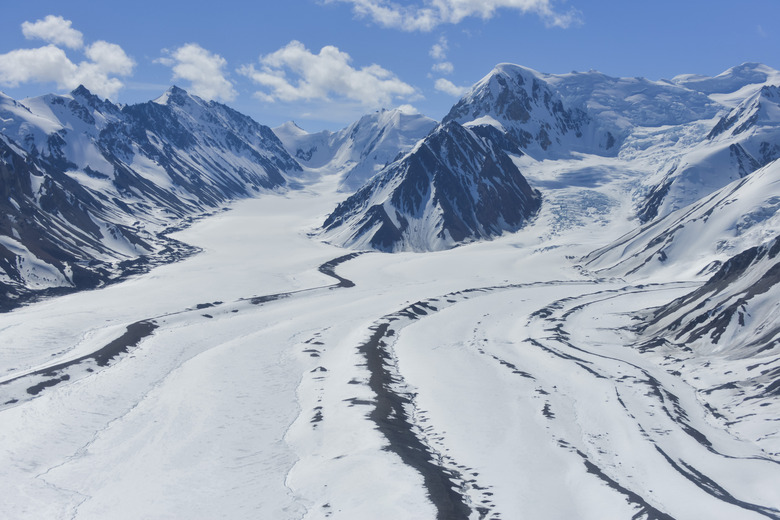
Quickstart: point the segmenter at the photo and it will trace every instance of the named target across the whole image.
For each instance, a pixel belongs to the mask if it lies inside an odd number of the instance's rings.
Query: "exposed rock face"
[[[331,242],[350,247],[396,251],[401,250],[424,251],[444,249],[472,240],[495,237],[506,231],[516,231],[535,214],[541,203],[540,193],[530,187],[509,157],[498,147],[455,122],[449,122],[440,126],[408,154],[389,166],[355,194],[339,205],[323,224],[323,236]]]

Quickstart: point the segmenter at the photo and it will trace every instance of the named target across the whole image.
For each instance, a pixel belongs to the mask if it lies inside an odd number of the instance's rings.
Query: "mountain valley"
[[[121,107],[85,90],[19,101],[0,96],[0,289],[0,480],[9,491],[0,508],[2,518],[60,518],[491,519],[780,519],[780,299],[780,72],[759,64],[743,64],[712,78],[688,75],[660,81],[611,77],[595,72],[554,75],[501,63],[468,91],[439,123],[406,108],[371,113],[340,131],[308,133],[291,122],[272,130],[225,106],[173,87],[155,101]]]

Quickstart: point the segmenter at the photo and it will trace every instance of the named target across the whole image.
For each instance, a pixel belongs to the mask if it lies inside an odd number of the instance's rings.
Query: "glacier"
[[[174,88],[155,101],[135,108],[131,130],[102,132],[127,116],[129,109],[104,105],[82,92],[34,101],[2,99],[3,189],[22,171],[24,181],[3,206],[7,214],[22,215],[27,202],[51,222],[70,222],[39,203],[47,186],[80,189],[95,196],[123,167],[141,180],[129,187],[142,211],[84,209],[86,215],[138,216],[132,226],[153,250],[160,230],[190,253],[98,288],[39,299],[0,314],[0,480],[5,490],[0,512],[3,518],[175,518],[382,519],[725,519],[780,518],[780,391],[780,325],[777,320],[778,227],[777,72],[761,64],[743,64],[713,78],[683,76],[661,81],[609,77],[596,72],[553,75],[502,63],[461,99],[442,123],[392,110],[366,116],[360,139],[338,140],[350,132],[311,134],[289,124],[272,130]],[[477,210],[473,228],[492,232],[431,243],[443,206],[412,205],[421,192],[401,189],[412,161],[423,152],[446,165],[439,178],[474,179],[454,200],[488,201],[478,184],[517,185],[533,205],[522,221],[491,220]],[[58,284],[72,274],[62,265],[47,269],[14,225],[2,229],[1,246],[25,262],[11,264],[0,258],[5,284]],[[395,225],[415,215],[414,232],[385,249],[355,234],[373,206],[398,210],[385,216]],[[128,220],[97,219],[102,255],[126,259],[143,251],[109,229]],[[76,100],[87,107],[79,140],[51,114]],[[258,155],[278,166],[278,182],[243,191],[237,163],[266,179],[275,178]],[[175,177],[188,164],[218,175],[198,190]],[[438,190],[435,176],[416,175],[414,186]],[[165,131],[141,132],[141,120],[165,122]],[[501,166],[501,175],[481,176],[486,159]],[[98,135],[127,136],[102,149]],[[381,142],[384,155],[358,153]],[[350,172],[360,173],[361,187],[349,186]],[[65,168],[53,174],[49,166],[59,156]],[[30,159],[32,145],[45,160]]]

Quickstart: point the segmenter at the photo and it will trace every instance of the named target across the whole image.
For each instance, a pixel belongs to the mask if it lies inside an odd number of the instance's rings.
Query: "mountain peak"
[[[453,120],[440,125],[404,156],[386,167],[354,194],[339,205],[323,224],[323,235],[327,240],[347,247],[372,248],[384,251],[430,251],[447,249],[468,241],[495,237],[506,231],[517,231],[539,210],[541,200],[539,193],[532,189],[509,157],[499,150],[485,145],[475,134]]]
[[[89,91],[82,83],[75,89],[71,91],[71,95],[76,96],[83,97],[89,99],[97,97]]]
[[[272,129],[277,135],[281,134],[285,135],[294,136],[301,136],[308,135],[308,132],[303,129],[294,121],[290,120],[277,127]]]
[[[501,128],[520,150],[532,155],[547,156],[558,153],[564,155],[574,150],[585,149],[591,140],[598,140],[594,130],[585,135],[590,121],[587,114],[577,106],[567,106],[561,96],[543,74],[528,68],[503,62],[493,68],[491,72],[478,82],[449,112],[444,121],[454,120],[462,124],[480,122]]]
[[[192,96],[185,90],[173,84],[163,95],[152,101],[155,103],[162,105],[184,105],[188,99],[192,99]]]
[[[780,87],[772,85],[764,85],[754,94],[745,100],[720,120],[708,135],[708,140],[723,134],[734,136],[755,128],[761,126],[777,127],[780,123]]]

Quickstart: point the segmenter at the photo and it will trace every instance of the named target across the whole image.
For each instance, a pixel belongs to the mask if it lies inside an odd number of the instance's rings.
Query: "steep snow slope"
[[[717,121],[705,138],[670,165],[668,170],[659,181],[655,175],[647,183],[654,186],[649,192],[640,212],[640,217],[647,221],[658,215],[663,215],[692,203],[736,179],[744,177],[759,168],[780,157],[780,86],[764,86]]]
[[[603,275],[660,279],[691,279],[703,273],[712,273],[723,261],[744,250],[760,244],[774,236],[780,228],[780,161],[776,160],[743,179],[735,181],[704,199],[638,228],[606,246],[595,251],[584,258],[585,266]]]
[[[291,121],[273,130],[284,144],[290,154],[295,156],[302,164],[310,168],[338,172],[341,176],[341,189],[346,192],[354,192],[389,163],[396,159],[399,154],[407,152],[436,126],[436,121],[405,108],[382,110],[365,116],[342,130],[335,132],[325,131],[309,135]]]
[[[323,223],[322,238],[332,243],[355,248],[371,248],[387,251],[431,251],[449,248],[465,241],[495,237],[506,231],[516,231],[538,211],[541,195],[530,187],[509,157],[489,141],[482,141],[477,135],[452,121],[440,126],[405,156],[389,166],[336,208]]]

